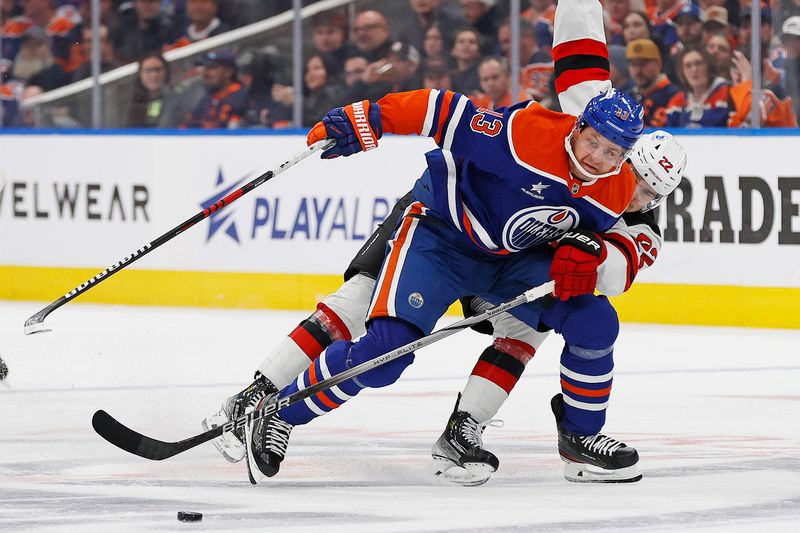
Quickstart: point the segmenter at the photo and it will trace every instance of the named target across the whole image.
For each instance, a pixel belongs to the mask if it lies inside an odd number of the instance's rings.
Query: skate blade
[[[211,442],[223,457],[230,463],[236,463],[242,461],[245,456],[245,448],[232,433],[227,432],[218,437],[214,438]],[[222,425],[217,422],[227,423],[227,418],[223,418],[218,415],[213,415],[203,420],[201,424],[204,431],[208,431]]]
[[[251,484],[256,485],[264,481],[266,478],[260,471],[253,458],[248,445],[245,445],[245,456],[248,472],[248,477]],[[247,441],[249,443],[252,432],[252,422],[245,425],[245,436]]]
[[[565,465],[565,478],[569,481],[579,483],[629,483],[636,482],[643,479],[637,464],[629,467],[613,470],[609,470],[584,463],[577,463],[567,462]]]
[[[438,479],[447,483],[465,486],[478,486],[486,483],[495,471],[491,466],[484,463],[467,463],[462,467],[446,457],[441,457],[433,456],[430,466],[431,473]]]

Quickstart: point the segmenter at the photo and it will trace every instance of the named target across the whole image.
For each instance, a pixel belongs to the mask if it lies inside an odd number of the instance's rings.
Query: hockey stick
[[[379,366],[438,341],[466,328],[525,303],[531,302],[552,292],[554,283],[550,281],[529,290],[510,301],[499,305],[481,313],[457,322],[376,358],[358,365],[283,398],[271,402],[239,418],[195,436],[176,442],[164,442],[141,434],[127,427],[102,410],[95,411],[91,425],[98,434],[113,445],[130,453],[150,460],[159,461],[183,452],[216,438],[226,432],[234,430],[263,417],[272,415],[279,410]]]
[[[44,319],[53,311],[77,297],[124,268],[195,225],[206,218],[230,204],[245,194],[281,173],[320,149],[325,149],[331,146],[336,141],[330,140],[323,140],[316,143],[297,154],[274,170],[270,170],[250,181],[210,206],[156,239],[133,252],[48,305],[27,319],[24,325],[24,334],[29,335],[34,333],[51,331],[44,326]]]

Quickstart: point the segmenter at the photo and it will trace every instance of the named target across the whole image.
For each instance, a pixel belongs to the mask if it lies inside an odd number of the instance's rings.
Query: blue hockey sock
[[[317,393],[301,401],[280,410],[280,418],[293,425],[305,424],[313,419],[338,407],[355,395],[363,388],[353,379],[342,382],[338,385]],[[336,341],[295,380],[281,391],[280,397],[284,397],[315,384],[322,380],[339,373],[347,369],[347,357],[353,343],[349,341]]]
[[[564,414],[560,425],[565,429],[583,436],[598,434],[604,425],[613,377],[613,349],[591,350],[565,345],[561,358],[561,386],[564,403]]]

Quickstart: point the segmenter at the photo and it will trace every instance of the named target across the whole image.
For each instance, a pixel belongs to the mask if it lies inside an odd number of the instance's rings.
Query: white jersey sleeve
[[[581,114],[590,99],[612,88],[608,55],[603,24],[602,7],[599,0],[560,0],[557,5],[554,23],[554,33],[553,52],[555,85],[562,111],[575,116]]]
[[[610,296],[618,295],[628,290],[639,271],[652,265],[656,259],[663,243],[662,237],[652,212],[627,213],[607,232],[602,235],[605,242],[608,254],[606,259],[598,269],[597,291]]]

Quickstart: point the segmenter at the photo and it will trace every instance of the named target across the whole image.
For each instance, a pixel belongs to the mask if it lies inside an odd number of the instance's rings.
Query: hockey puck
[[[184,522],[198,522],[202,521],[202,513],[192,512],[185,512],[179,511],[177,514],[177,520]]]
[[[8,375],[9,370],[7,364],[2,360],[4,359],[0,358],[0,381],[1,381],[5,380]]]

